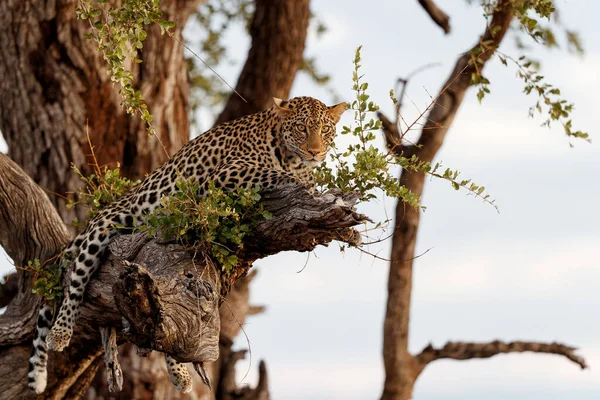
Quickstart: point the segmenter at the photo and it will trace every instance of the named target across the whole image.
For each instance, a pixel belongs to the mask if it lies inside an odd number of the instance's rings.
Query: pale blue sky
[[[576,103],[575,125],[592,133],[593,144],[578,142],[571,149],[560,128],[540,128],[541,119],[530,120],[526,113],[534,98],[525,97],[514,70],[494,61],[485,72],[491,83],[492,94],[479,106],[473,91],[468,95],[437,159],[487,187],[500,207],[500,213],[470,196],[452,190],[446,182],[428,182],[423,202],[428,208],[422,219],[417,252],[433,249],[416,261],[409,347],[416,352],[431,342],[440,347],[448,340],[488,341],[493,339],[558,341],[577,346],[592,368],[586,372],[559,356],[518,354],[473,361],[437,361],[427,368],[416,383],[414,398],[418,400],[533,399],[600,399],[600,324],[598,320],[600,269],[600,213],[596,210],[600,200],[600,149],[597,138],[600,117],[596,109],[600,78],[600,30],[596,19],[600,6],[593,1],[557,1],[564,23],[580,32],[588,54],[581,59],[560,51],[538,51],[546,78],[560,88],[566,98]],[[245,327],[252,349],[251,372],[243,383],[254,383],[259,358],[267,361],[273,399],[372,399],[380,397],[383,379],[381,348],[388,264],[353,250],[341,255],[335,245],[328,249],[318,248],[303,271],[307,254],[287,253],[256,262],[260,273],[252,289],[252,303],[268,305],[265,314],[248,319]],[[438,0],[438,5],[450,14],[453,32],[445,37],[421,9],[416,0],[392,0],[367,3],[355,0],[312,0],[312,10],[328,25],[329,31],[322,39],[310,38],[307,49],[322,70],[333,75],[333,85],[344,99],[351,99],[351,62],[355,47],[363,45],[363,66],[372,96],[390,116],[393,112],[387,96],[396,78],[432,61],[443,65],[420,74],[410,83],[405,111],[405,119],[412,120],[439,89],[460,53],[474,44],[484,26],[480,8],[459,0]],[[249,43],[241,28],[231,32],[227,38],[234,60],[243,61]],[[329,101],[328,93],[300,75],[291,95],[310,95]],[[374,220],[393,213],[395,201],[387,199],[362,207]],[[240,63],[219,71],[234,84]],[[388,243],[368,249],[385,257],[390,252]],[[509,37],[501,50],[518,55]],[[248,363],[239,365],[240,380],[248,369]],[[246,338],[240,336],[236,345],[246,347]],[[341,122],[351,123],[349,114]],[[1,256],[0,265],[9,266]]]

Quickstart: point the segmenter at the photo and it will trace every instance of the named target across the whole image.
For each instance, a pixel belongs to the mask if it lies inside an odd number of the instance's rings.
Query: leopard
[[[153,171],[139,184],[100,211],[92,218],[83,232],[75,237],[62,253],[74,259],[69,268],[70,282],[54,322],[53,308],[47,305],[40,308],[36,324],[36,331],[28,375],[30,389],[38,394],[43,392],[47,384],[47,350],[62,351],[70,342],[74,325],[80,312],[85,290],[111,240],[142,223],[160,204],[162,197],[176,192],[178,179],[193,179],[198,185],[198,196],[204,196],[211,185],[224,190],[240,188],[249,189],[258,186],[261,190],[274,189],[287,185],[304,185],[311,193],[315,191],[314,167],[324,161],[336,135],[336,126],[348,105],[344,102],[329,107],[314,97],[303,96],[284,100],[274,97],[272,106],[262,111],[220,124],[191,140],[164,164]],[[166,359],[172,382],[182,391],[189,390],[190,379],[184,374],[188,371],[167,355]]]

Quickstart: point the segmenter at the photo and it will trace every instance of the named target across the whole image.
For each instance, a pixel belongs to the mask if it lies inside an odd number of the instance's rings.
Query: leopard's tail
[[[53,316],[53,308],[47,305],[43,305],[39,311],[36,325],[35,338],[33,342],[33,348],[29,362],[28,385],[31,390],[38,394],[42,393],[45,389],[47,384],[47,364],[48,358],[46,342],[46,337],[49,331]]]
[[[48,305],[42,305],[38,313],[32,351],[29,361],[28,386],[34,392],[38,394],[42,393],[45,389],[47,384],[47,366],[48,356],[47,351],[46,338],[49,332],[53,318],[53,308]],[[62,254],[72,253],[77,250],[81,240],[82,235],[78,235],[63,251]]]

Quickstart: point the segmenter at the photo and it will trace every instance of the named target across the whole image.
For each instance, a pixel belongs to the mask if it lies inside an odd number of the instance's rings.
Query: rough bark
[[[360,234],[351,228],[367,219],[353,210],[357,195],[328,194],[313,196],[300,186],[290,186],[265,194],[264,207],[273,214],[273,218],[261,222],[255,227],[252,237],[238,253],[240,264],[231,274],[221,273],[206,254],[191,252],[180,245],[150,238],[144,232],[119,237],[110,244],[109,253],[103,260],[103,264],[86,290],[82,312],[69,347],[65,353],[50,352],[49,385],[44,394],[46,398],[79,398],[96,373],[101,361],[102,327],[116,327],[118,342],[126,340],[144,351],[154,350],[167,353],[181,362],[202,361],[215,361],[218,355],[219,337],[219,304],[237,278],[246,275],[253,261],[281,250],[310,251],[318,245],[326,245],[333,240],[342,240],[353,245],[359,245]],[[0,204],[4,213],[0,226],[0,232],[7,232],[10,227],[22,226],[13,239],[3,234],[0,243],[12,258],[29,257],[27,251],[46,258],[51,257],[68,237],[65,227],[42,190],[5,156],[0,154],[0,181],[9,183],[0,194]],[[34,317],[32,312],[20,317],[8,312],[0,320],[0,384],[11,399],[32,397],[27,391],[27,363]],[[262,382],[257,389],[248,391],[246,398],[266,398],[266,374],[262,363]],[[231,386],[231,372],[234,364],[230,362],[221,363],[221,368],[227,368],[223,388],[227,389],[225,398],[238,390]],[[32,240],[31,227],[43,228],[43,243]],[[28,204],[13,204],[20,191],[28,194]],[[289,237],[280,233],[294,230],[295,241],[290,242]],[[21,273],[24,288],[30,288],[27,274]],[[240,359],[240,352],[225,352],[233,360]],[[67,273],[62,285],[69,283]],[[47,242],[49,250],[42,248]]]
[[[106,73],[106,63],[98,52],[94,41],[82,38],[90,29],[89,22],[77,20],[75,15],[76,1],[10,0],[0,2],[0,77],[0,129],[8,145],[10,157],[45,189],[60,195],[79,187],[78,177],[70,171],[70,163],[74,163],[88,173],[86,156],[89,152],[86,134],[86,123],[101,165],[120,163],[126,175],[133,178],[140,177],[165,161],[167,157],[157,140],[148,140],[144,124],[139,118],[127,116],[121,106],[117,88]],[[136,82],[143,94],[154,117],[157,134],[171,153],[180,148],[189,139],[187,74],[182,47],[175,41],[161,34],[156,26],[149,31],[141,57],[145,62],[136,65]],[[174,33],[179,38],[187,19],[201,0],[167,0],[160,3],[165,17],[177,23]],[[76,214],[66,209],[64,198],[53,195],[52,200],[65,220],[71,220]],[[77,218],[85,218],[85,210],[78,210]]]
[[[410,303],[411,297],[413,262],[420,214],[418,210],[399,202],[396,209],[388,284],[388,295],[384,325],[383,354],[386,376],[381,400],[407,400],[411,398],[414,384],[426,364],[438,358],[468,359],[482,356],[486,352],[462,351],[462,357],[451,351],[452,345],[445,351],[424,351],[420,356],[414,356],[408,352]],[[396,125],[384,116],[380,114],[388,148],[393,149],[397,154],[409,157],[416,154],[421,161],[431,162],[440,148],[466,93],[470,85],[472,73],[481,70],[492,56],[504,38],[513,17],[512,0],[501,0],[493,14],[491,22],[477,44],[458,59],[453,70],[431,108],[419,139],[415,145],[403,145]],[[411,191],[419,196],[423,193],[425,178],[424,174],[402,170],[400,178],[400,182]],[[550,345],[542,344],[536,348],[542,352],[556,353],[555,348]],[[509,351],[536,351],[531,347],[520,350],[517,345]],[[474,53],[480,61],[476,66],[471,62]],[[490,349],[492,345],[481,345]],[[430,355],[437,354],[437,358]]]
[[[508,343],[496,340],[488,343],[450,342],[446,343],[442,348],[436,349],[430,344],[418,354],[415,357],[421,370],[427,366],[430,362],[440,359],[444,359],[467,360],[477,358],[489,358],[499,354],[527,352],[560,355],[580,366],[581,369],[587,369],[587,364],[583,358],[574,354],[576,348],[571,347],[558,343],[546,343],[517,341]]]

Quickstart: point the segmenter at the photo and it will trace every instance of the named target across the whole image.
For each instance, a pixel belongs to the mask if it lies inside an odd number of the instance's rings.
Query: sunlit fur
[[[342,103],[332,107],[328,107],[318,100],[306,97],[299,97],[286,102],[282,101],[275,103],[282,120],[280,134],[288,150],[298,155],[307,166],[314,166],[324,159],[336,135],[336,125],[346,108],[346,104]]]

